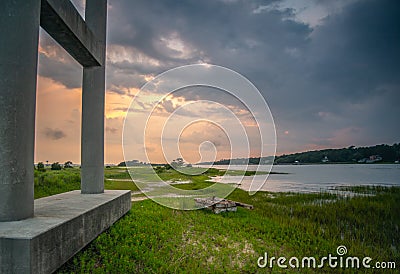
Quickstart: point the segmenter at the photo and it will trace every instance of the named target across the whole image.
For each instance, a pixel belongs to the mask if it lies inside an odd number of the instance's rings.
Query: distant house
[[[365,163],[374,163],[380,161],[384,160],[383,159],[380,155],[372,155],[367,159],[366,159]]]
[[[329,160],[327,156],[326,156],[321,160],[324,164],[325,163],[329,162]]]

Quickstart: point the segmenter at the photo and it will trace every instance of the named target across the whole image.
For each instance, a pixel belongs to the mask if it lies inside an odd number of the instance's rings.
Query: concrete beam
[[[105,45],[92,31],[85,22],[73,5],[69,0],[41,0],[41,7],[40,26],[51,36],[75,59],[84,67],[102,66],[105,61],[105,57],[103,53],[105,49]]]
[[[36,87],[37,71],[37,60],[39,29],[40,0],[0,0],[0,7],[0,139],[0,221],[15,221],[33,216],[34,194],[33,186],[34,178],[34,168],[33,164],[34,158],[35,118]]]
[[[35,200],[35,217],[17,222],[0,222],[0,273],[17,273],[21,274],[28,273],[52,273],[69,259],[130,210],[131,206],[131,191],[121,191],[113,190],[102,194],[82,195],[79,191],[75,191]]]
[[[104,189],[104,120],[105,98],[105,67],[103,63],[103,66],[86,68],[83,69],[82,106],[81,167],[81,185],[82,193],[88,194],[93,193],[101,193]],[[86,10],[85,14],[86,24],[94,33],[101,43],[106,44],[107,4],[107,0],[86,0]],[[105,57],[106,51],[104,47],[101,53],[103,60]]]

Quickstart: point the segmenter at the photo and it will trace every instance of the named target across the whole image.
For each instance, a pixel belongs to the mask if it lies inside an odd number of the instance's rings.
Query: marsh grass
[[[115,167],[113,168],[106,168],[104,172],[104,177],[107,179],[129,179],[131,178],[126,168]]]
[[[174,210],[159,205],[149,200],[134,202],[129,213],[75,256],[60,269],[59,273],[266,273],[272,269],[257,269],[257,258],[267,252],[271,256],[299,257],[310,256],[320,258],[329,254],[336,254],[336,249],[340,244],[347,247],[349,256],[370,257],[375,261],[395,261],[398,269],[400,265],[400,187],[352,187],[344,190],[373,194],[369,196],[343,196],[332,193],[317,193],[311,194],[258,192],[255,196],[249,196],[244,190],[236,189],[228,198],[254,205],[254,210],[239,208],[237,212],[229,212],[217,215],[205,210],[189,211]],[[187,189],[203,188],[211,183],[205,181],[210,175],[203,174],[191,177],[192,183],[175,186]],[[172,172],[159,175],[168,180],[186,180],[186,175],[177,175]],[[124,179],[125,174],[119,170],[116,176],[111,169],[106,177]],[[124,187],[127,181],[105,181],[115,187]],[[343,272],[353,273],[354,269],[345,270],[325,268],[324,272]],[[314,269],[289,269],[289,271],[313,273]],[[280,268],[273,268],[272,272],[282,272]]]
[[[336,246],[343,245],[347,246],[349,256],[370,257],[377,261],[395,261],[398,269],[400,265],[400,188],[396,187],[370,186],[340,187],[338,193],[319,193],[309,194],[260,192],[253,196],[237,188],[229,197],[230,199],[254,205],[254,210],[239,209],[236,213],[225,213],[217,215],[205,210],[189,211],[182,211],[166,208],[148,200],[134,202],[130,212],[60,269],[61,273],[194,273],[264,273],[272,269],[257,269],[257,258],[267,252],[271,256],[299,257],[308,256],[321,257],[336,253]],[[80,169],[73,168],[67,170],[39,172],[35,171],[35,198],[47,196],[80,188]],[[183,189],[203,189],[210,185],[209,176],[222,176],[220,171],[212,170],[208,173],[194,176],[184,175],[171,171],[162,172],[159,176],[166,180],[177,181],[190,179],[191,183],[174,185]],[[105,169],[105,189],[122,189],[139,190],[129,179],[130,177],[126,169]],[[339,191],[349,191],[367,195],[343,196]],[[153,175],[142,170],[135,171],[145,178],[151,179]],[[334,273],[338,270],[328,268],[323,270]],[[301,272],[314,272],[310,269],[301,269]],[[272,272],[280,272],[280,268],[274,268]]]
[[[124,190],[139,191],[139,188],[136,186],[134,182],[130,181],[125,181],[127,180],[122,181],[116,180],[109,180],[105,179],[105,186],[104,184],[105,189],[110,190]]]
[[[34,195],[35,199],[53,195],[74,190],[80,189],[80,170],[76,168],[72,168],[65,170],[48,170],[45,172],[35,170],[34,177]]]
[[[58,170],[51,170],[49,169],[44,172],[35,170],[34,177],[34,195],[35,199],[75,190],[79,190],[81,187],[81,183],[80,168],[68,168],[70,169]],[[132,181],[128,181],[130,177],[126,169],[114,168],[109,169],[105,169],[105,189],[114,190],[127,190],[138,191],[137,186]],[[114,180],[107,180],[112,179]]]

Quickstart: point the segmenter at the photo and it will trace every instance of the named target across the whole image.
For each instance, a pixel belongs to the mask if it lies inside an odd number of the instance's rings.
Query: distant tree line
[[[215,163],[210,162],[198,163],[200,164],[231,165],[260,164],[270,164],[274,160],[274,164],[286,164],[298,162],[301,163],[349,163],[368,162],[369,159],[374,156],[380,156],[377,162],[394,162],[400,160],[400,143],[392,145],[387,145],[385,144],[368,147],[359,147],[351,146],[346,148],[336,149],[329,149],[310,151],[278,156],[274,157],[260,157],[232,159],[224,159],[213,162]]]
[[[142,162],[138,160],[129,160],[131,161],[128,161],[124,162],[126,161],[121,162],[116,166],[120,167],[133,166],[137,166],[150,165],[144,162]]]
[[[347,148],[335,149],[330,149],[311,151],[286,155],[282,155],[275,158],[275,163],[279,164],[286,163],[293,163],[297,161],[301,163],[321,163],[324,159],[328,160],[325,162],[343,163],[347,163],[362,162],[366,159],[370,159],[370,157],[379,155],[382,159],[379,161],[384,162],[394,162],[400,160],[400,143],[391,146],[385,144],[368,147],[359,147],[351,146]]]
[[[64,169],[73,168],[73,164],[72,161],[66,161],[63,166],[58,162],[55,162],[51,164],[51,170],[61,170],[64,166]],[[45,166],[43,162],[38,162],[36,168],[38,171],[45,172],[46,170]]]
[[[245,158],[225,159],[220,160],[213,162],[203,162],[198,164],[201,165],[208,165],[212,164],[219,165],[230,165],[228,164],[235,165],[245,165],[249,164],[250,165],[267,164],[271,164],[274,158],[275,157],[269,156],[267,157],[257,157]]]

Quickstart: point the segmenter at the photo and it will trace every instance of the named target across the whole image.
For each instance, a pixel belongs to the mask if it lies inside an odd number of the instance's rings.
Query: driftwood
[[[217,214],[221,212],[230,211],[237,211],[237,206],[243,207],[249,209],[253,209],[253,206],[248,204],[243,203],[230,200],[216,197],[212,197],[208,198],[196,198],[194,199],[198,207],[205,208],[212,210],[213,212]]]

